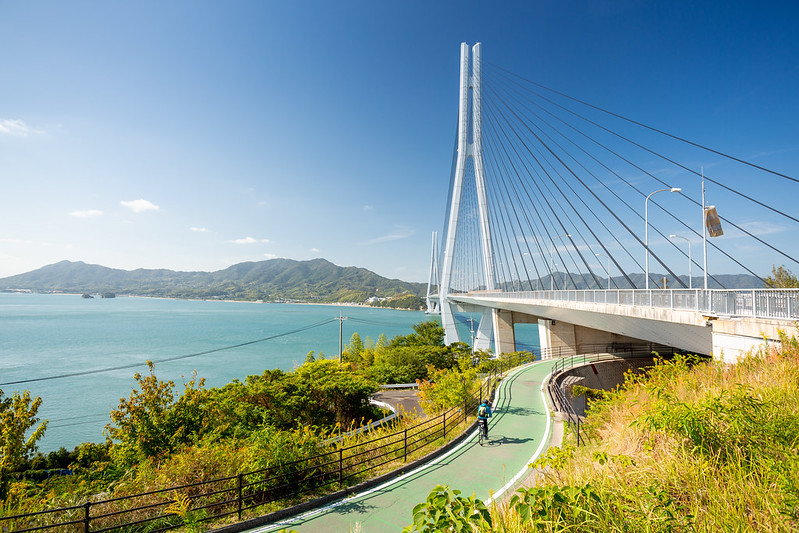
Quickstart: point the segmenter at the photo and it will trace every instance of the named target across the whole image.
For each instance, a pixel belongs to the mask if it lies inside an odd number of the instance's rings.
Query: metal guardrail
[[[694,311],[713,316],[746,317],[799,321],[799,289],[737,289],[733,290],[715,289],[612,289],[610,290],[573,290],[501,292],[497,291],[482,291],[475,293],[452,293],[451,297],[464,296],[472,296],[511,300],[528,299],[536,300],[620,305]]]
[[[566,396],[564,389],[560,386],[559,375],[570,369],[590,363],[608,361],[614,361],[651,356],[654,353],[669,354],[681,351],[675,348],[652,343],[640,343],[638,344],[624,344],[608,345],[603,352],[600,346],[595,346],[590,350],[579,355],[566,356],[558,358],[552,366],[550,379],[548,385],[549,394],[555,407],[566,416],[567,422],[574,427],[578,446],[581,444],[581,427],[582,421],[581,416],[576,413],[571,402]]]

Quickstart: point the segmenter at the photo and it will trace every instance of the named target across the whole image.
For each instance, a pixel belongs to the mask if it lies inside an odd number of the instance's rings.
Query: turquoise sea
[[[38,416],[51,420],[38,450],[46,453],[63,446],[70,450],[82,442],[103,442],[103,428],[109,421],[109,412],[135,387],[134,372],[147,373],[146,360],[156,361],[155,371],[158,378],[174,380],[178,394],[195,369],[208,386],[221,386],[234,379],[276,368],[290,370],[301,364],[310,350],[332,357],[339,355],[339,320],[332,320],[342,314],[344,344],[357,331],[362,338],[376,340],[382,332],[389,338],[412,332],[412,325],[428,318],[424,313],[362,307],[177,300],[143,298],[83,299],[78,295],[22,294],[0,293],[0,387],[7,396],[16,391],[28,390],[44,399]]]

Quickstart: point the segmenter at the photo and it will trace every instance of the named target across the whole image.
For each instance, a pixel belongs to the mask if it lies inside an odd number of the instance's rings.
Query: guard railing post
[[[90,510],[91,502],[87,501],[84,505],[84,517],[83,521],[84,525],[84,533],[90,533]]]
[[[343,448],[339,448],[339,465],[338,476],[339,488],[341,488],[343,484]]]
[[[404,431],[404,461],[407,462],[408,444],[407,438],[408,434],[408,431],[407,426]]]
[[[446,409],[443,413],[443,437],[445,440],[446,434]]]
[[[238,520],[241,521],[242,519],[243,497],[243,476],[240,472],[237,476],[237,508]]]

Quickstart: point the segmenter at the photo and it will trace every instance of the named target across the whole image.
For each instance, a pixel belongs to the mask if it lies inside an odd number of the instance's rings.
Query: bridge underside
[[[780,321],[756,320],[709,317],[693,311],[599,304],[552,302],[537,300],[509,300],[482,296],[473,293],[450,296],[450,301],[464,311],[480,311],[489,308],[494,310],[494,341],[497,354],[515,351],[514,325],[521,323],[538,323],[541,348],[556,349],[560,347],[578,352],[594,350],[597,346],[632,343],[644,341],[668,346],[694,353],[713,356],[733,362],[746,352],[763,344],[765,339],[778,341],[780,327],[785,328],[785,323]]]

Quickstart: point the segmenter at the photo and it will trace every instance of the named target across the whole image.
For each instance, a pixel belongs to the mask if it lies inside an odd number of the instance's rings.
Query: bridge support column
[[[489,308],[483,308],[481,314],[481,318],[475,338],[474,349],[486,351],[490,349],[493,331],[494,317],[497,311]]]
[[[577,352],[577,344],[574,324],[554,320],[544,319],[539,319],[539,341],[541,350],[545,357],[561,355],[570,355]]]
[[[500,355],[504,353],[510,353],[516,351],[514,324],[514,313],[506,310],[493,310],[493,322],[495,354]]]

